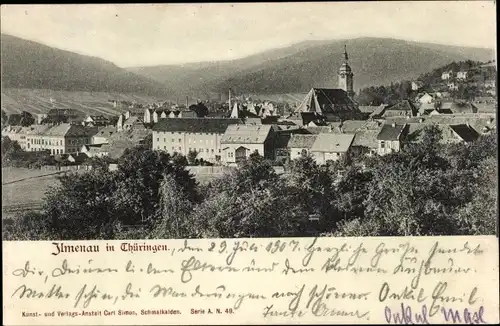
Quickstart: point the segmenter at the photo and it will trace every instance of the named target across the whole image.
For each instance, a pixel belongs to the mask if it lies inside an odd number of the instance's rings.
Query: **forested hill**
[[[337,87],[338,70],[343,61],[344,44],[347,46],[350,63],[354,73],[354,85],[356,90],[373,85],[387,85],[395,81],[413,79],[424,73],[452,62],[469,60],[480,61],[488,61],[494,57],[494,51],[490,49],[440,45],[385,38],[357,38],[357,39],[302,42],[285,48],[270,50],[263,53],[236,60],[193,64],[129,68],[129,70],[162,82],[174,91],[198,93],[210,92],[217,93],[226,93],[229,87],[239,94],[282,94],[307,92],[312,87]]]
[[[138,75],[119,67],[112,63],[96,57],[82,55],[54,48],[35,42],[4,34],[1,34],[1,44],[2,88],[49,89],[53,90],[76,91],[107,92],[132,93],[152,95],[160,95],[166,93],[166,87],[162,84],[143,76]]]

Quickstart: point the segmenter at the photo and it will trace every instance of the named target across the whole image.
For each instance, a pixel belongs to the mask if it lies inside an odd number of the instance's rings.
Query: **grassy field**
[[[35,169],[17,168],[2,168],[2,217],[6,216],[6,214],[30,210],[36,210],[40,208],[46,192],[50,186],[54,186],[58,184],[57,176],[64,172],[43,171]]]
[[[126,109],[115,108],[108,100],[127,101],[145,104],[155,102],[164,101],[167,99],[156,98],[142,95],[113,93],[73,91],[60,91],[37,89],[19,89],[5,88],[1,90],[2,100],[1,107],[8,113],[18,113],[24,110],[34,114],[46,112],[52,108],[71,108],[82,111],[85,115],[89,114],[98,115],[118,115]],[[50,102],[53,98],[53,103]]]

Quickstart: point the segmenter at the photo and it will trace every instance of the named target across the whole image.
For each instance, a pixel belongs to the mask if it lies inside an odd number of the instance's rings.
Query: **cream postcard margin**
[[[3,242],[3,325],[157,325],[180,324],[286,324],[312,323],[319,324],[352,323],[370,324],[377,323],[499,323],[498,239],[494,236],[457,237],[301,238],[280,238],[173,240],[29,242]]]

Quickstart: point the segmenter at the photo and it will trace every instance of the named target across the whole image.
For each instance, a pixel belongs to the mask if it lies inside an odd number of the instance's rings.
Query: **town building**
[[[456,78],[459,80],[463,80],[467,79],[468,73],[467,71],[461,71],[457,72]]]
[[[423,82],[419,81],[412,81],[411,85],[411,89],[414,91],[416,91],[420,90],[423,86],[424,85]]]
[[[417,108],[411,101],[407,100],[403,100],[393,105],[386,107],[382,116],[384,118],[396,116],[413,117],[417,116],[418,112]]]
[[[293,115],[300,117],[303,112],[315,117],[310,117],[310,120],[320,119],[324,118],[328,121],[337,121],[353,119],[360,119],[363,117],[363,113],[359,110],[358,105],[348,94],[345,90],[341,89],[312,88],[301,103],[295,110]]]
[[[318,134],[310,150],[311,153],[315,159],[317,164],[321,165],[325,164],[329,161],[336,161],[342,158],[346,158],[349,154],[350,149],[354,139],[354,134],[323,133],[322,133]]]
[[[153,149],[158,150],[162,150],[171,153],[177,152],[186,156],[191,151],[196,151],[198,154],[197,158],[212,162],[221,162],[222,152],[220,141],[228,126],[234,124],[242,124],[243,122],[237,119],[199,118],[178,118],[174,119],[162,119],[152,127],[153,132],[152,136],[153,140]]]
[[[273,130],[271,125],[258,125],[237,124],[233,125],[229,125],[220,140],[220,147],[222,151],[221,161],[227,164],[238,163],[248,158],[252,153],[256,152],[265,158],[272,160],[274,159],[274,145]]]
[[[311,152],[311,149],[318,135],[319,134],[292,134],[288,143],[288,147],[290,150],[290,159],[292,160],[296,159],[300,157],[304,154],[307,154]]]
[[[91,128],[76,124],[63,123],[49,127],[48,129],[35,133],[28,134],[26,138],[26,151],[40,151],[49,150],[52,155],[77,153],[83,145],[90,144],[92,136],[97,130],[95,127]]]
[[[345,91],[350,98],[353,98],[355,94],[353,89],[354,79],[353,80],[354,75],[350,66],[348,62],[348,56],[346,46],[344,46],[344,61],[339,70],[338,76],[339,80],[338,82],[339,88]]]
[[[107,155],[107,153],[102,151],[103,146],[108,144],[86,144],[85,146],[84,144],[80,150],[80,152],[86,155],[91,158],[92,157],[103,157]]]
[[[442,73],[441,78],[443,80],[448,80],[452,78],[453,78],[453,71],[447,71]]]
[[[403,134],[406,124],[399,124],[393,123],[391,124],[384,124],[378,135],[377,134],[378,148],[377,153],[380,155],[384,155],[395,152],[399,152],[401,148],[401,143],[403,139],[404,134]]]
[[[102,115],[88,115],[84,120],[82,124],[86,126],[105,126],[110,124],[110,120],[104,116]]]
[[[110,141],[111,136],[117,132],[115,127],[111,126],[106,126],[104,127],[98,127],[96,134],[92,136],[91,143],[92,144],[102,144],[109,143]]]

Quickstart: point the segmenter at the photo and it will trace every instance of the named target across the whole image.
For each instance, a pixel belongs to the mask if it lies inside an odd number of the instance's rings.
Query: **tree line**
[[[188,162],[186,157],[139,147],[127,150],[117,162],[117,170],[110,171],[106,162],[98,159],[93,160],[93,169],[86,173],[61,175],[59,185],[47,191],[42,212],[31,212],[4,221],[3,235],[5,240],[65,240],[88,239],[241,237],[332,236],[379,236],[495,234],[497,210],[496,134],[483,135],[473,144],[442,144],[440,131],[435,127],[427,127],[419,142],[406,144],[400,152],[378,157],[360,157],[319,166],[312,157],[306,154],[287,163],[285,174],[278,175],[269,161],[255,153],[231,172],[215,179],[208,184],[199,184],[186,168]]]

